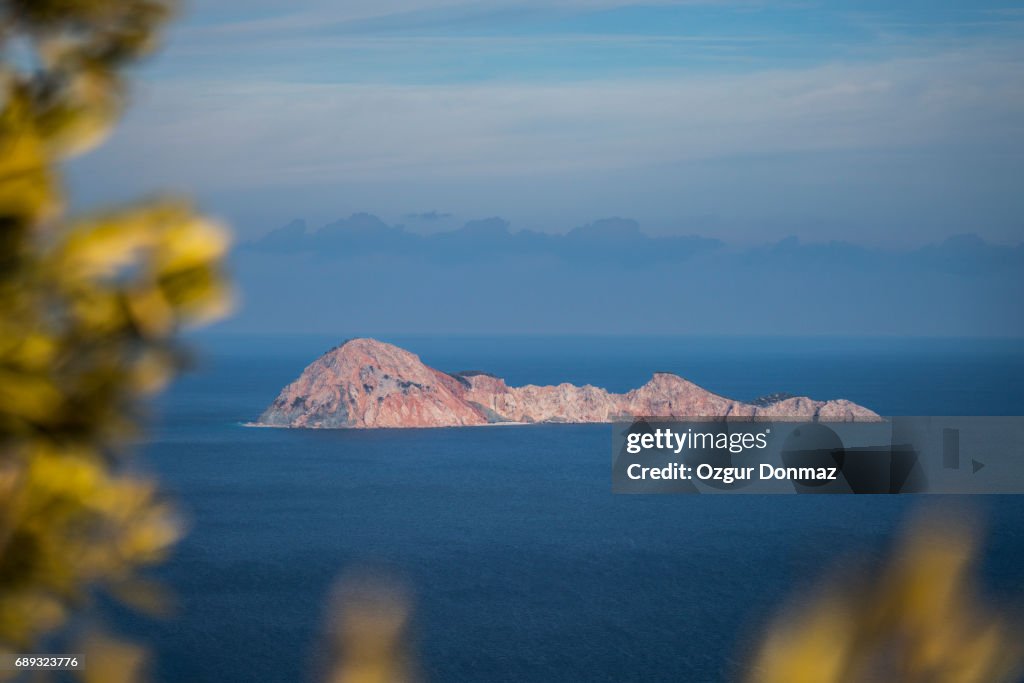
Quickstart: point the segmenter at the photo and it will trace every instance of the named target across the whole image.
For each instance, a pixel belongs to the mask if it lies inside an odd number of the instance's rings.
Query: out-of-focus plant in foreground
[[[117,120],[125,101],[125,69],[149,53],[172,7],[159,0],[0,0],[0,653],[27,651],[57,630],[100,589],[136,604],[154,601],[138,570],[159,560],[180,533],[172,511],[152,482],[125,472],[123,445],[135,430],[140,400],[165,385],[183,357],[173,338],[183,325],[216,317],[229,302],[220,263],[227,246],[226,233],[181,202],[163,200],[75,220],[66,218],[59,177],[60,162],[99,143]]]
[[[887,566],[861,576],[836,579],[783,614],[764,631],[762,642],[747,678],[748,683],[875,683],[883,681],[906,683],[1012,683],[1020,680],[1024,651],[1019,623],[1006,612],[982,597],[974,585],[973,568],[979,534],[975,527],[960,521],[941,523],[936,518],[923,518],[906,530]]]
[[[405,590],[396,582],[368,576],[349,576],[340,583],[333,601],[327,629],[328,640],[323,652],[326,668],[321,677],[324,683],[416,683],[419,679],[412,654],[410,629],[411,615],[410,600]]]

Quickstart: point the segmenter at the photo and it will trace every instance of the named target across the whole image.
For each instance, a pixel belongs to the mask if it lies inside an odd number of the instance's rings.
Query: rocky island
[[[418,356],[401,348],[369,338],[349,340],[319,357],[285,388],[254,424],[260,426],[300,428],[393,428],[465,426],[504,423],[540,423],[544,422],[599,423],[637,416],[680,417],[707,416],[747,416],[790,417],[836,421],[878,420],[877,413],[846,400],[817,401],[804,397],[778,395],[748,403],[718,396],[673,373],[656,373],[644,386],[619,395],[591,385],[577,386],[566,383],[555,386],[508,386],[503,379],[481,372],[446,373],[424,365]]]

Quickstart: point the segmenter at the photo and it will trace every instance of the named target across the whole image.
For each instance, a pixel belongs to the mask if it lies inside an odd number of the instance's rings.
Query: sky
[[[906,250],[970,232],[994,244],[1017,245],[1024,231],[1024,4],[988,0],[826,1],[690,0],[491,0],[485,3],[448,0],[197,0],[186,5],[161,54],[139,70],[127,119],[107,145],[70,166],[70,185],[76,206],[85,207],[168,191],[197,196],[202,207],[230,222],[243,242],[300,217],[314,227],[362,211],[422,234],[454,229],[473,219],[501,216],[515,229],[559,233],[611,216],[635,220],[648,235],[700,235],[750,247],[794,236],[805,242],[845,241]]]

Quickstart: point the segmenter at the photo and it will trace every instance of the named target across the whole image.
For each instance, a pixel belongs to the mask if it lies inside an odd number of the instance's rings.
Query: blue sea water
[[[309,681],[332,587],[344,571],[386,572],[408,585],[415,604],[415,651],[427,681],[733,681],[758,629],[786,599],[850,558],[878,557],[906,518],[925,504],[955,502],[923,497],[612,496],[610,482],[610,426],[564,425],[418,430],[323,431],[242,428],[311,360],[341,340],[309,337],[212,337],[199,339],[200,364],[161,400],[142,458],[186,513],[190,532],[158,575],[178,595],[177,617],[157,621],[112,611],[118,626],[154,646],[158,680],[192,682]],[[587,382],[621,391],[643,384],[655,370],[673,371],[723,395],[746,400],[779,390],[821,398],[848,398],[885,414],[1024,415],[1024,345],[1020,341],[835,339],[792,339],[388,337],[442,370],[489,370],[515,383]],[[1018,597],[1024,574],[1024,497],[991,497],[958,500],[986,520],[989,534],[980,569],[989,592]]]

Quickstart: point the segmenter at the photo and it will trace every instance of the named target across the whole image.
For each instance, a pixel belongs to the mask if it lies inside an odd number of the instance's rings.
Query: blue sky
[[[442,229],[475,218],[500,214],[516,227],[558,232],[607,216],[633,217],[651,234],[701,234],[741,243],[761,243],[793,235],[809,241],[839,239],[878,245],[913,245],[971,232],[998,243],[1018,243],[1024,228],[1024,4],[1004,2],[823,2],[560,0],[496,0],[482,4],[448,0],[199,0],[189,5],[160,56],[140,71],[133,110],[109,145],[72,166],[72,188],[78,204],[87,205],[168,189],[197,195],[206,207],[230,220],[243,236],[259,234],[299,216],[318,224],[357,211],[370,211],[397,223],[410,214],[435,210],[452,216],[412,229]]]

